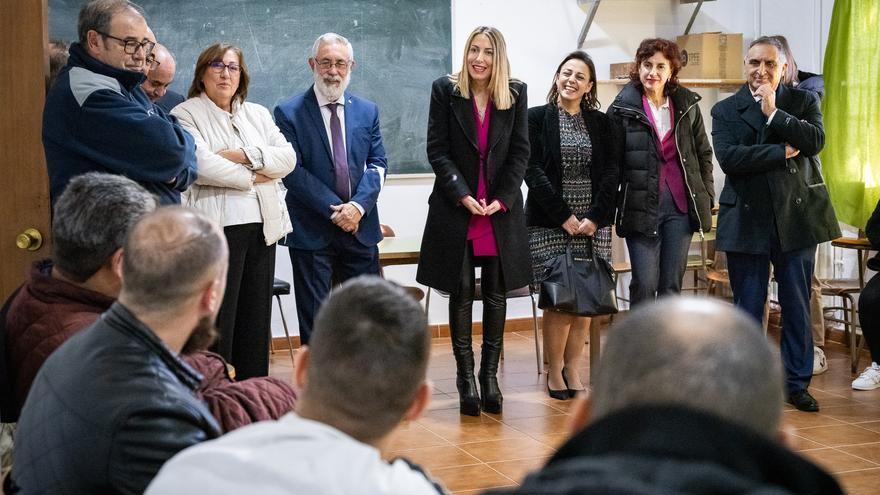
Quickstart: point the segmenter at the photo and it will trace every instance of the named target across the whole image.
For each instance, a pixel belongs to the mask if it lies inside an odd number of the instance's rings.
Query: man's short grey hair
[[[87,34],[89,30],[94,30],[98,32],[110,34],[109,31],[113,16],[125,10],[130,9],[145,18],[145,12],[140,6],[128,0],[91,0],[80,9],[78,23],[78,32],[79,42],[84,46],[87,42]]]
[[[146,215],[133,227],[126,240],[123,253],[123,280],[120,300],[136,310],[161,313],[174,313],[184,304],[201,291],[213,280],[225,273],[228,260],[227,242],[219,227],[202,213],[182,206],[166,206]]]
[[[779,353],[768,342],[757,322],[736,308],[708,299],[675,297],[665,299],[635,309],[619,324],[610,329],[600,362],[597,379],[591,394],[593,419],[597,419],[628,408],[655,405],[678,406],[706,412],[769,436],[778,433],[781,419],[784,383]]]
[[[311,58],[317,58],[318,50],[322,44],[341,44],[345,45],[349,53],[349,59],[350,61],[354,60],[354,56],[352,44],[350,43],[348,39],[338,34],[330,32],[322,35],[316,39],[313,45],[311,53]]]
[[[360,276],[345,283],[333,291],[317,315],[310,344],[306,389],[302,395],[329,423],[359,440],[368,443],[384,436],[400,422],[413,402],[420,386],[424,383],[430,351],[430,340],[425,313],[419,304],[399,286],[375,276]]]
[[[55,267],[66,277],[78,283],[85,282],[110,260],[111,256],[123,245],[127,233],[139,219],[157,207],[157,201],[148,191],[132,180],[120,175],[92,172],[73,178],[55,203],[53,219],[53,242],[52,255]]]
[[[785,47],[781,41],[774,36],[762,36],[752,41],[749,45],[749,49],[757,45],[763,44],[772,46],[776,47],[778,52],[779,60],[780,65],[786,63],[787,63],[787,52]]]

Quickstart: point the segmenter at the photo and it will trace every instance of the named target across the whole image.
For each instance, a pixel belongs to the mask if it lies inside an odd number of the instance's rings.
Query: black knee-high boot
[[[506,296],[498,257],[485,259],[482,270],[483,316],[483,339],[479,377],[481,393],[481,405],[484,411],[491,413],[501,413],[503,398],[498,384],[497,373],[503,346],[503,335],[506,316]]]
[[[474,294],[474,276],[468,253],[466,253],[462,270],[462,278],[458,293],[450,295],[449,312],[449,322],[453,353],[455,358],[457,371],[456,382],[460,400],[460,414],[474,416],[480,416],[480,399],[474,374],[475,362],[472,344],[472,309]]]

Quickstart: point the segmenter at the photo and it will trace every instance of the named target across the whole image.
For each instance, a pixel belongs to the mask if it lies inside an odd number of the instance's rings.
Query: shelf
[[[747,82],[743,79],[680,79],[678,83],[687,88],[717,88],[722,91],[727,92],[736,92],[740,87]],[[599,80],[597,84],[609,84],[623,86],[629,82],[629,78],[622,78],[618,79],[613,79]]]

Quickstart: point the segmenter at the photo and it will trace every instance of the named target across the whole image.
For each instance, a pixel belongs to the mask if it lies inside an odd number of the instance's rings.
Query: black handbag
[[[566,253],[546,262],[544,266],[545,270],[543,279],[540,283],[539,301],[538,305],[541,309],[561,311],[582,316],[592,316],[618,313],[618,306],[616,292],[616,278],[613,268],[603,257],[596,256],[591,237],[588,241],[590,258],[575,258],[572,254],[571,241],[567,242]]]

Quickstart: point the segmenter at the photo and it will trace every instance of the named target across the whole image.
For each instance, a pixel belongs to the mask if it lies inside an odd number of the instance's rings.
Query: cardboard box
[[[730,33],[710,32],[693,34],[678,37],[677,42],[682,51],[682,58],[683,66],[678,76],[683,79],[741,79],[743,75],[743,33]]]
[[[628,79],[631,71],[634,66],[634,62],[630,61],[631,62],[617,63],[610,64],[610,79]]]

